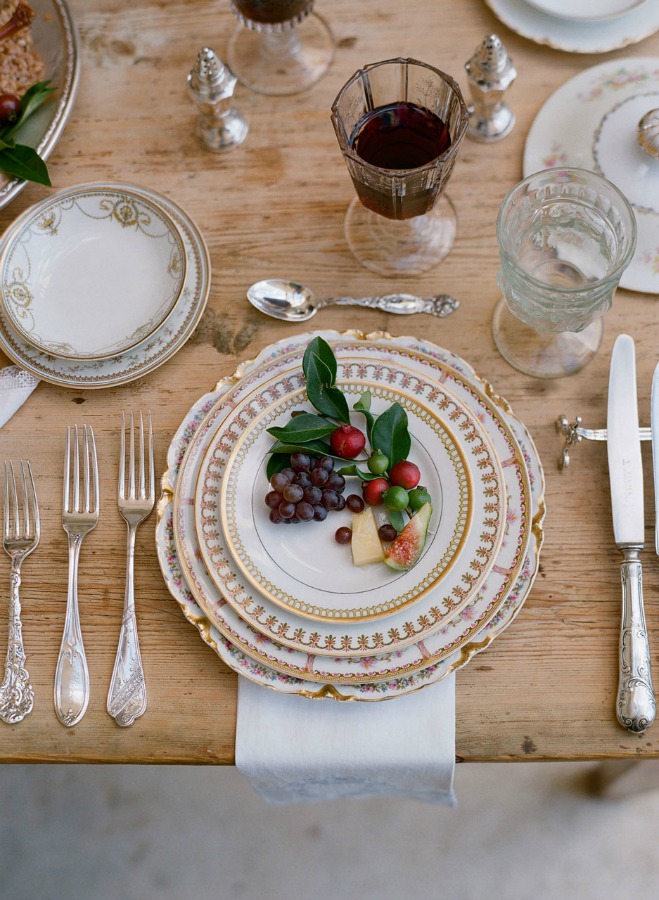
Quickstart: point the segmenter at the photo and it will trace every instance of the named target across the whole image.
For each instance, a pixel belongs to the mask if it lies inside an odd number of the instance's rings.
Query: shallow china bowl
[[[0,297],[10,321],[23,338],[32,345],[56,357],[78,359],[100,359],[115,356],[140,343],[167,319],[179,299],[185,278],[186,256],[179,230],[165,210],[141,195],[111,184],[83,186],[62,191],[33,207],[15,223],[0,263]]]

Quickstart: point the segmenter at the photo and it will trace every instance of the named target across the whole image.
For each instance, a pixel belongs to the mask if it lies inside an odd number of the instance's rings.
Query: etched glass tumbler
[[[579,371],[597,352],[603,336],[603,316],[609,308],[623,272],[632,259],[636,242],[636,220],[628,201],[612,183],[593,172],[575,168],[541,170],[520,182],[504,197],[497,220],[500,266],[497,280],[502,293],[493,315],[493,334],[496,345],[503,357],[520,372],[542,378],[555,378]]]
[[[255,92],[272,95],[288,95],[298,93],[311,87],[327,70],[334,56],[334,40],[328,24],[313,11],[314,0],[230,0],[232,8],[240,23],[229,41],[228,56],[229,65],[240,81]]]
[[[339,92],[332,106],[331,116],[338,142],[357,194],[347,210],[344,226],[346,239],[352,253],[365,267],[382,275],[415,274],[426,271],[442,260],[453,246],[457,228],[455,211],[449,199],[442,193],[451,173],[468,124],[468,111],[458,85],[450,76],[427,64],[413,59],[396,58],[368,65],[356,72]]]

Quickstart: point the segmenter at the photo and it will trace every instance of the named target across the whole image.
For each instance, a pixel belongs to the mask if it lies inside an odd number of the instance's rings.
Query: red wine
[[[247,19],[257,23],[270,24],[277,24],[300,16],[306,12],[312,4],[313,0],[232,0],[235,10]]]
[[[381,168],[396,169],[412,169],[426,165],[450,148],[451,140],[448,128],[439,116],[428,110],[407,102],[399,102],[371,109],[357,124],[351,143],[354,150],[365,162]]]
[[[351,147],[364,162],[377,168],[368,171],[363,167],[351,166],[350,170],[357,193],[363,205],[380,215],[392,219],[406,219],[425,214],[432,206],[439,192],[436,178],[428,178],[426,173],[406,172],[421,168],[441,156],[451,145],[449,129],[442,119],[431,111],[409,102],[398,102],[369,110],[356,125],[351,138]],[[401,174],[389,174],[381,169]]]

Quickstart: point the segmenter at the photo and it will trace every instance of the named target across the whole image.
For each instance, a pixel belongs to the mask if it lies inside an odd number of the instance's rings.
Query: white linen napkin
[[[0,428],[6,423],[27,399],[39,383],[39,379],[14,364],[0,369]]]
[[[236,766],[264,799],[274,803],[287,803],[379,795],[401,796],[453,806],[456,802],[453,787],[455,760],[455,674],[450,674],[437,683],[411,694],[378,702],[339,702],[327,699],[311,700],[301,696],[278,693],[241,677],[239,681],[237,727],[235,752]]]

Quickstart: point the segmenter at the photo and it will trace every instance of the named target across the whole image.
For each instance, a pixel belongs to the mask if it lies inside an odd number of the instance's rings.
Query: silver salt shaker
[[[198,53],[196,62],[187,79],[188,90],[197,105],[199,112],[195,132],[205,148],[215,152],[225,152],[237,147],[244,141],[248,131],[247,121],[233,105],[233,96],[237,80],[236,76],[218,57],[212,48],[205,47]]]
[[[512,129],[515,123],[515,116],[504,101],[503,96],[516,77],[517,73],[503,44],[497,35],[490,35],[485,37],[471,58],[465,65],[469,80],[469,85],[473,103],[469,106],[470,118],[467,135],[474,140],[481,142],[493,142],[505,137]]]

